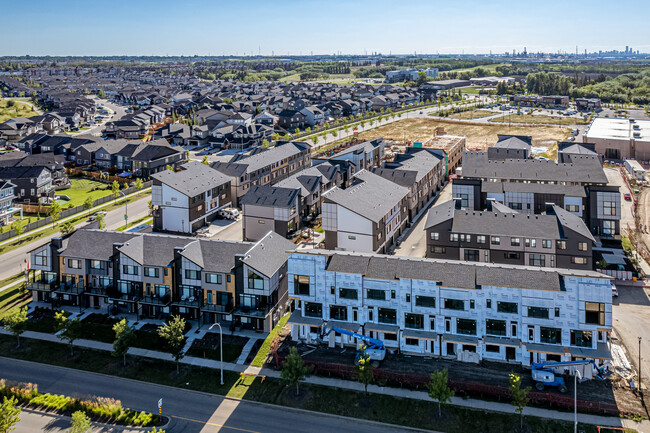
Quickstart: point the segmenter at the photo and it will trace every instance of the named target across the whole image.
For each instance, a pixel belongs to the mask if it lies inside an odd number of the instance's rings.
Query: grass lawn
[[[14,102],[13,106],[9,108],[9,101],[5,100],[0,100],[0,123],[5,122],[10,119],[20,117],[32,117],[38,115],[37,111],[33,111],[31,106],[25,104],[20,102]]]
[[[462,94],[469,94],[476,95],[480,94],[480,90],[485,90],[486,88],[482,86],[477,86],[479,87],[465,87],[459,88]]]
[[[484,117],[497,114],[488,110],[470,110],[472,111],[467,111],[453,114],[449,115],[449,118],[462,119],[474,119]],[[438,113],[433,113],[434,115]]]
[[[186,355],[216,360],[220,360],[219,339],[219,335],[215,333],[209,333],[201,339],[194,341]],[[223,362],[235,362],[241,354],[244,346],[247,342],[249,338],[227,335],[223,335]]]
[[[138,225],[144,224],[148,224],[152,223],[153,219],[153,217],[147,216],[140,218],[132,222],[129,222],[127,227],[122,226],[116,229],[118,231],[123,231],[129,228],[131,228]]]
[[[0,334],[0,351],[8,357],[102,373],[111,375],[250,400],[363,419],[452,433],[478,432],[491,433],[517,431],[521,417],[515,415],[483,411],[451,406],[443,407],[443,417],[438,418],[436,405],[431,401],[405,399],[385,395],[369,394],[315,385],[301,384],[300,394],[296,396],[294,387],[289,388],[280,380],[268,377],[264,378],[245,376],[224,370],[224,385],[220,385],[218,371],[199,367],[182,365],[182,375],[175,375],[176,365],[172,362],[127,356],[127,366],[123,367],[120,359],[116,359],[106,352],[75,348],[76,357],[70,358],[68,346],[64,344],[23,339],[23,350],[15,351],[16,340],[12,337]],[[538,433],[568,433],[573,431],[573,423],[530,417],[524,417],[526,431]],[[587,433],[597,433],[596,426],[579,424],[578,430]]]
[[[279,79],[278,81],[283,82],[299,82],[300,80],[300,74],[298,73],[290,75]]]
[[[20,272],[10,277],[0,280],[0,288],[20,280],[24,279],[24,273]]]
[[[262,367],[266,361],[270,351],[272,342],[280,332],[287,322],[289,320],[290,314],[285,314],[274,328],[269,334],[264,341],[253,361],[251,365],[255,366]]]
[[[573,118],[569,118],[562,116],[531,115],[524,114],[513,114],[509,116],[505,115],[502,117],[491,119],[490,122],[501,123],[521,123],[544,124],[578,125],[588,124],[588,120]]]
[[[21,308],[28,305],[32,299],[31,293],[27,291],[22,291],[20,286],[13,287],[14,288],[0,292],[0,319],[11,309],[16,307]]]
[[[71,187],[67,189],[57,191],[57,194],[62,195],[66,195],[70,197],[70,201],[66,203],[64,207],[82,205],[89,196],[93,201],[104,196],[111,194],[110,185],[105,184],[97,181],[79,178],[71,178]]]

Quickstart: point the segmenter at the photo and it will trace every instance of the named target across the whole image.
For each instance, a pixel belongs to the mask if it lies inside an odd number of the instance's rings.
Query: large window
[[[457,318],[456,330],[457,334],[472,335],[476,335],[476,320],[469,319]]]
[[[94,260],[90,260],[90,268],[96,270],[100,270],[105,269],[105,262],[100,260],[96,260],[92,259]]]
[[[603,234],[607,235],[611,235],[615,234],[616,228],[616,222],[611,220],[603,220]]]
[[[478,262],[479,260],[479,251],[477,250],[472,250],[468,249],[464,251],[464,253],[465,261],[469,261]]]
[[[552,241],[550,240],[543,240],[542,243],[542,247],[546,249],[550,249],[552,246]]]
[[[486,335],[506,336],[506,320],[500,320],[486,319]]]
[[[497,301],[497,311],[501,313],[505,313],[516,314],[518,313],[518,305],[517,303],[507,302],[503,302],[499,301],[498,303]]]
[[[492,236],[491,239],[491,244],[494,245],[500,245],[500,237],[494,236]]]
[[[424,329],[424,316],[421,314],[405,313],[405,327],[413,329]]]
[[[205,282],[211,284],[222,284],[222,275],[217,273],[205,273]]]
[[[592,348],[592,331],[571,330],[571,345],[581,347],[587,347]]]
[[[386,292],[383,290],[371,289],[367,289],[366,293],[367,295],[367,299],[378,300],[385,300],[386,298]]]
[[[305,317],[323,318],[322,317],[322,304],[318,303],[311,303],[305,302],[304,305],[304,313]]]
[[[581,251],[586,251],[588,250],[588,246],[587,242],[578,242],[578,250]]]
[[[396,310],[392,309],[380,308],[378,308],[378,319],[379,323],[394,324],[396,324]]]
[[[415,305],[420,307],[435,308],[436,304],[436,299],[435,297],[427,296],[416,295],[415,298]]]
[[[343,299],[349,299],[354,300],[358,299],[358,292],[356,289],[346,288],[339,288],[339,297]]]
[[[511,246],[519,246],[521,245],[521,241],[520,238],[511,238]]]
[[[431,240],[435,240],[435,241],[439,240],[439,233],[437,232],[431,232],[430,235]]]
[[[347,321],[347,314],[348,308],[345,306],[341,306],[333,305],[331,306],[330,307],[330,319],[343,321]]]
[[[34,264],[38,266],[48,266],[47,253],[47,251],[43,250],[41,251],[40,251],[34,255]]]
[[[590,324],[605,325],[605,304],[603,303],[585,302],[585,323]]]
[[[531,306],[527,307],[528,317],[542,319],[548,319],[549,317],[549,310],[548,308],[538,307],[534,307]]]
[[[544,327],[540,327],[540,343],[557,344],[561,344],[561,329],[555,328]]]
[[[264,288],[264,278],[259,275],[251,270],[248,270],[248,288],[250,289],[263,290]]]
[[[545,267],[545,257],[547,257],[543,254],[530,254],[529,257],[529,264],[530,266],[534,266]]]
[[[81,260],[77,259],[68,259],[68,268],[75,269],[81,269]]]
[[[294,294],[299,295],[310,296],[310,276],[296,275],[294,277]]]
[[[615,216],[617,215],[616,208],[616,202],[612,201],[604,201],[603,204],[603,214],[607,216]]]
[[[453,242],[458,242],[459,236],[458,234],[452,233],[450,235],[450,241]]]
[[[137,266],[129,265],[123,265],[123,274],[128,275],[138,275],[138,268]]]
[[[187,279],[196,280],[200,280],[200,271],[188,269],[186,269],[185,272],[185,278]]]
[[[556,242],[556,248],[559,250],[566,250],[566,241],[563,241],[559,240],[557,241]]]
[[[444,298],[444,307],[445,309],[456,310],[464,310],[464,301],[455,299],[446,298],[445,300]]]
[[[577,257],[573,256],[572,258],[571,256],[571,262],[574,264],[585,265],[588,263],[588,259],[585,257]]]
[[[144,267],[144,276],[152,278],[158,278],[159,276],[159,268],[153,267]]]

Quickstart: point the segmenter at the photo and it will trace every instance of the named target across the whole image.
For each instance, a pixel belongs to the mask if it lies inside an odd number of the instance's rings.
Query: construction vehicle
[[[363,342],[366,346],[365,352],[369,355],[371,361],[373,361],[373,365],[377,364],[385,359],[386,350],[383,341],[369,337],[343,329],[335,327],[326,328],[320,337],[321,342],[324,337],[328,335],[333,331],[337,333],[355,338]],[[354,362],[357,363],[359,354],[358,352]]]
[[[554,362],[534,363],[531,365],[532,369],[532,378],[535,382],[535,386],[537,390],[542,391],[545,386],[556,386],[561,393],[565,393],[567,388],[563,377],[555,375],[552,369],[555,367],[568,367],[592,364],[598,373],[597,377],[603,379],[605,375],[603,368],[599,368],[593,360],[580,360],[576,361]]]

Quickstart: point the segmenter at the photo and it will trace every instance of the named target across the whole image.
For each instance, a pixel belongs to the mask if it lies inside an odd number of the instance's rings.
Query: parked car
[[[624,199],[630,201],[631,201],[631,194],[629,193],[624,193]]]
[[[105,216],[107,213],[106,211],[98,211],[90,216],[89,221],[94,221],[99,217],[97,216],[101,215]]]
[[[619,295],[617,288],[613,283],[612,286],[612,296],[614,297],[618,297]]]
[[[232,220],[236,220],[239,215],[239,211],[237,209],[228,207],[230,208],[225,208],[220,210],[218,214],[219,216],[223,218]]]

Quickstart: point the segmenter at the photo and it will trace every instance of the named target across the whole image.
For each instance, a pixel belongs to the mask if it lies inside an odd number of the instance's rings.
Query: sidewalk
[[[626,419],[578,413],[578,422],[602,426],[632,428],[637,430],[641,433],[650,433],[650,421],[646,420],[639,423]],[[515,407],[509,404],[481,400],[452,397],[451,405],[473,409],[515,414]],[[368,393],[383,394],[404,398],[431,401],[426,391],[415,391],[402,388],[384,387],[376,385],[368,385]],[[304,382],[317,385],[363,392],[365,386],[359,382],[313,376],[309,376]],[[263,368],[223,362],[223,370],[265,377],[280,378],[280,371],[269,368]],[[556,411],[542,408],[526,407],[523,414],[529,416],[573,422],[573,413]],[[127,351],[130,355],[162,360],[173,361],[171,355],[167,353],[136,348],[132,348]],[[215,369],[220,369],[220,361],[205,359],[186,355],[179,363]],[[73,346],[105,351],[113,351],[112,344],[88,340],[76,340]],[[46,341],[61,342],[55,335],[30,331],[26,331],[22,337]],[[11,335],[6,331],[0,329],[0,334]]]

